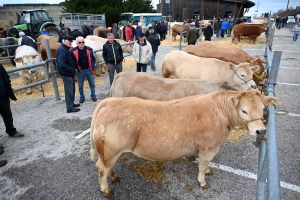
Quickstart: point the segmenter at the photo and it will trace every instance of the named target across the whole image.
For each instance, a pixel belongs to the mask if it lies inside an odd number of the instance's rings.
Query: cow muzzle
[[[29,69],[28,68],[28,72],[29,74],[33,74],[37,71],[33,68]]]

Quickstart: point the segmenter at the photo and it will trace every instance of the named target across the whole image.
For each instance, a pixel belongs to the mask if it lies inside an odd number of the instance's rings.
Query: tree
[[[133,12],[137,13],[142,12],[151,12],[153,11],[152,0],[125,0],[127,1],[119,0],[66,0],[64,3],[64,7],[62,11],[62,12],[77,13],[103,14],[105,14],[106,18],[106,25],[110,27],[113,23],[117,23],[119,21],[119,17],[122,12]]]

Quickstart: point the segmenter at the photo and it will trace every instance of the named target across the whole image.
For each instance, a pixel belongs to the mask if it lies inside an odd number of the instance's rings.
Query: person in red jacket
[[[76,72],[78,79],[78,84],[80,96],[80,103],[82,103],[85,101],[84,88],[84,79],[87,78],[91,92],[91,97],[92,101],[96,102],[97,100],[95,92],[95,85],[93,72],[95,64],[95,58],[93,53],[93,49],[85,45],[84,37],[80,36],[76,38],[76,41],[77,47],[73,48],[71,54],[77,67],[77,72]]]
[[[126,28],[125,31],[126,41],[129,42],[133,41],[133,34],[132,30],[131,25],[132,24],[128,23]]]

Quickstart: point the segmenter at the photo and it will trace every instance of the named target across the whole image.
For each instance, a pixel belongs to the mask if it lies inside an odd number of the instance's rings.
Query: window
[[[225,10],[226,11],[230,11],[230,5],[225,5],[224,11]]]

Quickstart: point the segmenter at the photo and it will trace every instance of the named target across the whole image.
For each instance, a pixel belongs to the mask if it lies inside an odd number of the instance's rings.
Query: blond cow
[[[151,75],[147,73],[125,72],[121,72],[115,76],[110,92],[110,97],[136,97],[144,99],[153,100],[164,101],[181,98],[194,95],[202,94],[206,94],[214,91],[221,90],[241,90],[241,87],[232,88],[220,83],[216,83],[194,79],[169,79],[161,77]]]
[[[198,57],[179,50],[174,50],[167,54],[164,59],[162,66],[162,73],[163,77],[167,78],[186,79],[196,79],[209,81],[224,84],[230,87],[245,87],[245,89],[256,88],[256,84],[253,80],[253,69],[258,67],[256,66],[250,66],[250,63],[241,63],[238,65],[234,65],[233,63],[227,62],[212,58],[208,58]]]
[[[210,187],[205,178],[205,174],[212,175],[212,170],[207,166],[225,142],[231,130],[236,126],[240,126],[249,130],[251,135],[265,135],[266,129],[262,121],[263,113],[263,104],[268,105],[276,100],[272,97],[263,96],[259,90],[251,90],[249,91],[219,91],[207,94],[194,96],[168,101],[157,101],[145,100],[134,97],[119,98],[113,97],[105,99],[98,104],[94,111],[91,124],[90,139],[91,148],[90,152],[92,160],[97,161],[96,166],[101,190],[107,198],[113,195],[107,181],[107,175],[113,182],[119,180],[112,168],[122,153],[127,152],[131,152],[138,156],[151,160],[162,161],[168,161],[177,159],[187,155],[198,153],[199,157],[199,171],[198,178],[201,188],[206,189]]]
[[[218,42],[207,41],[203,41],[198,45],[190,45],[185,48],[184,51],[190,54],[195,55],[199,57],[211,58],[215,58],[223,61],[230,62],[237,65],[244,62],[248,62],[253,66],[258,66],[257,70],[253,71],[253,78],[256,84],[259,85],[265,85],[267,81],[268,77],[267,76],[264,72],[265,71],[264,66],[265,61],[260,57],[255,58],[251,56],[241,48],[236,46],[232,46],[228,49],[228,45],[218,43]]]
[[[16,61],[16,67],[21,67],[31,65],[37,63],[42,62],[42,59],[35,49],[30,46],[22,45],[24,46],[19,46],[16,50],[15,63]],[[22,77],[26,84],[27,85],[31,83],[36,77],[36,81],[42,80],[41,79],[41,74],[42,70],[43,70],[41,66],[37,67],[36,67],[19,71],[20,76]],[[31,89],[32,88],[27,88],[27,93],[28,95],[32,94]],[[42,91],[42,87],[43,86],[39,85],[39,90]]]

